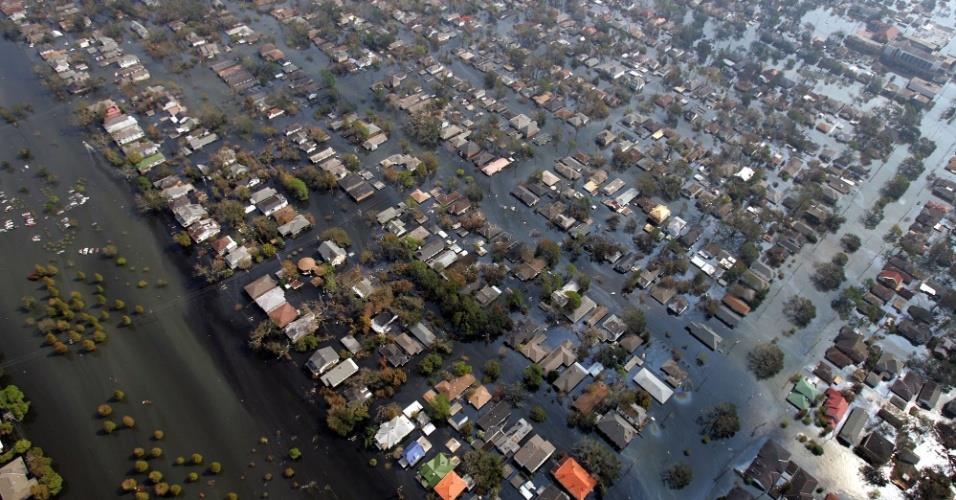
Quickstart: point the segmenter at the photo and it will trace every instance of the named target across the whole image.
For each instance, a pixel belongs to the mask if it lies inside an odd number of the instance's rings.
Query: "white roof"
[[[388,450],[396,446],[409,434],[415,429],[415,425],[404,415],[399,415],[381,425],[376,433],[375,438],[378,448],[384,451]]]
[[[338,364],[324,375],[322,376],[321,381],[327,386],[334,388],[358,371],[358,366],[354,360],[350,358],[348,358]]]
[[[642,368],[634,377],[633,381],[645,390],[660,403],[663,404],[673,395],[673,390],[665,384],[646,368]]]
[[[267,313],[280,306],[286,302],[284,292],[281,287],[276,286],[255,299],[255,302]]]

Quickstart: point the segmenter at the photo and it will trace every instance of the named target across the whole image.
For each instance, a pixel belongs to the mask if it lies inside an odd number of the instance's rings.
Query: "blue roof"
[[[409,446],[405,449],[404,453],[404,457],[407,462],[411,466],[415,465],[420,459],[424,457],[425,451],[422,446],[419,442],[415,441]]]

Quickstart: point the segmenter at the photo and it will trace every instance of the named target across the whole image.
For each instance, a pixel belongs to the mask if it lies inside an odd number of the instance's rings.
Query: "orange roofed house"
[[[574,498],[578,500],[583,500],[593,491],[597,484],[597,480],[572,457],[565,457],[552,472],[555,478],[562,487]]]
[[[467,486],[466,482],[454,471],[450,471],[441,481],[435,485],[434,490],[443,500],[455,500],[466,490]]]

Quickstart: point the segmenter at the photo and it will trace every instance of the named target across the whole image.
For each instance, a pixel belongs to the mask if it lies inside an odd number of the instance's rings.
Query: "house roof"
[[[517,464],[532,474],[540,468],[556,450],[555,446],[549,441],[536,434],[523,445],[514,455],[514,459]]]
[[[484,385],[479,385],[468,398],[468,402],[477,409],[480,409],[492,399],[491,393],[488,390]]]
[[[421,466],[419,473],[423,481],[429,488],[433,488],[450,472],[454,470],[455,464],[450,457],[443,453],[440,453]]]
[[[298,310],[287,302],[285,302],[268,312],[270,318],[280,329],[284,328],[298,317]]]
[[[435,385],[436,391],[447,397],[449,401],[453,401],[461,396],[468,387],[475,383],[475,377],[471,374],[465,374],[465,375],[449,380],[444,380]]]
[[[744,476],[754,481],[761,489],[766,490],[773,486],[786,469],[791,454],[773,440],[768,440],[761,448],[753,461],[745,472]]]
[[[624,449],[633,440],[638,431],[622,416],[616,411],[611,411],[602,416],[600,420],[597,424],[598,431],[605,437],[618,449]]]
[[[25,500],[32,497],[32,487],[38,484],[37,478],[28,478],[28,470],[22,457],[18,457],[0,468],[0,497],[4,500]]]
[[[563,488],[570,493],[572,497],[578,500],[583,500],[591,493],[597,484],[597,480],[572,457],[565,457],[553,472],[554,477]]]
[[[404,415],[399,415],[381,425],[375,435],[376,445],[383,451],[388,450],[396,446],[410,433],[415,429],[415,425]]]
[[[466,482],[453,470],[446,474],[442,480],[434,487],[436,493],[444,500],[455,500],[464,492],[467,487]]]
[[[642,368],[633,378],[634,382],[636,383],[653,396],[658,402],[662,404],[666,403],[673,394],[673,390],[656,377],[651,371],[646,368]]]
[[[253,299],[255,299],[277,286],[277,284],[270,274],[266,274],[248,284],[244,288],[245,292]]]

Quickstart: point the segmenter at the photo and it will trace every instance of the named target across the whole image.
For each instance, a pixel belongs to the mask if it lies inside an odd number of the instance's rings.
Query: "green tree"
[[[368,418],[368,407],[363,403],[357,401],[352,403],[334,406],[327,411],[326,422],[329,428],[341,436],[347,436],[352,433],[356,426]]]
[[[437,353],[430,353],[423,357],[418,366],[419,373],[426,376],[430,376],[442,367],[444,361],[441,355]]]
[[[504,478],[504,465],[502,457],[497,453],[479,448],[471,450],[465,453],[463,459],[464,471],[475,480],[475,493],[492,498],[497,496]]]
[[[541,384],[543,379],[544,371],[542,367],[536,363],[532,363],[525,368],[523,372],[523,382],[526,388],[530,391],[537,391]]]
[[[485,362],[483,369],[483,373],[482,380],[485,383],[490,383],[495,381],[499,378],[500,374],[501,368],[500,362],[494,359],[490,359]]]
[[[437,394],[429,404],[426,409],[428,414],[432,419],[440,422],[444,422],[451,417],[451,404],[447,397],[443,394]]]
[[[756,375],[758,379],[764,379],[772,377],[781,371],[783,367],[784,353],[776,344],[770,343],[764,343],[758,345],[748,353],[747,359],[750,370]]]
[[[620,460],[617,454],[601,443],[591,438],[585,438],[574,447],[574,455],[586,470],[590,472],[598,481],[599,490],[605,494],[618,478],[620,473]]]
[[[670,489],[677,490],[683,489],[691,483],[693,479],[693,472],[689,465],[681,462],[676,464],[662,473],[662,478],[664,482]]]
[[[726,439],[734,436],[740,430],[740,424],[735,404],[730,403],[723,403],[715,406],[706,413],[698,417],[697,421],[701,428],[701,433],[708,438],[713,439]]]
[[[29,411],[30,403],[25,397],[21,390],[16,385],[8,385],[0,391],[0,411],[6,412],[10,412],[16,421],[22,421]]]

